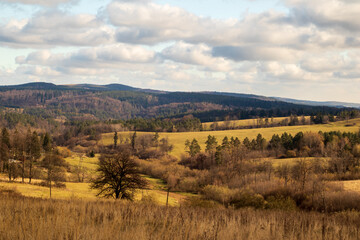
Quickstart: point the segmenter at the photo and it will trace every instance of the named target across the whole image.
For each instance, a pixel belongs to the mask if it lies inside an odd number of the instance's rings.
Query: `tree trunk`
[[[29,183],[31,183],[32,177],[32,159],[30,159],[29,172]]]

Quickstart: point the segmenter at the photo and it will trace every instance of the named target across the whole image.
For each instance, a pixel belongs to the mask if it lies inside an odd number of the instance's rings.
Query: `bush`
[[[217,208],[222,208],[224,207],[220,204],[216,202],[211,200],[207,200],[202,198],[196,197],[188,197],[182,204],[183,206],[190,207],[196,207],[212,209]]]
[[[229,188],[221,186],[207,185],[203,190],[204,197],[208,200],[213,200],[218,202],[222,204],[227,207],[231,205],[237,209],[239,208],[246,207],[263,208],[265,204],[264,198],[261,195],[253,193],[252,191],[248,190],[229,189]]]
[[[245,207],[264,208],[265,204],[264,198],[259,194],[256,194],[249,190],[241,190],[235,194],[234,198],[231,203],[236,209],[242,208]]]
[[[298,209],[297,208],[296,203],[292,198],[288,197],[278,196],[280,197],[270,196],[266,199],[266,203],[265,208],[268,209],[277,209],[289,211]]]
[[[295,158],[297,156],[295,151],[293,150],[287,150],[286,153],[286,157],[289,158]]]
[[[206,200],[213,200],[218,202],[224,205],[224,206],[228,206],[232,200],[232,198],[235,194],[236,190],[232,190],[227,187],[219,186],[209,185],[203,188],[203,194]]]

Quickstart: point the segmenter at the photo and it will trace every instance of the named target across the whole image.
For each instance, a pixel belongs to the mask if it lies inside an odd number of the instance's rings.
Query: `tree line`
[[[28,129],[26,133],[21,133],[15,129],[15,130],[11,132],[6,128],[1,129],[0,144],[0,172],[8,174],[9,181],[13,181],[18,178],[21,177],[23,183],[25,182],[25,178],[27,178],[29,183],[32,183],[32,179],[37,178],[41,178],[45,180],[42,184],[50,187],[50,195],[51,193],[51,187],[54,182],[58,186],[62,186],[61,182],[65,181],[65,174],[66,170],[69,166],[68,165],[57,150],[49,133],[41,134],[40,135],[35,131]]]

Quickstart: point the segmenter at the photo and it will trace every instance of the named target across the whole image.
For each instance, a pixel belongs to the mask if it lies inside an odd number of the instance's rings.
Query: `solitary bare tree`
[[[147,184],[146,180],[141,177],[136,164],[127,151],[123,151],[116,155],[102,155],[99,161],[97,172],[97,177],[92,180],[91,188],[99,190],[97,196],[108,197],[112,197],[116,199],[126,199],[133,200],[134,193],[136,189],[144,188]]]

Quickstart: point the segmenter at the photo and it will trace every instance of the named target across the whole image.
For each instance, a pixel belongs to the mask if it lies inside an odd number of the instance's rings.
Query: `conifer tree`
[[[113,139],[114,141],[114,148],[116,148],[118,143],[118,134],[115,130]]]
[[[30,184],[33,177],[33,165],[41,156],[41,145],[37,134],[35,130],[32,134],[29,128],[26,139],[26,154],[28,158],[29,162],[29,182]]]

